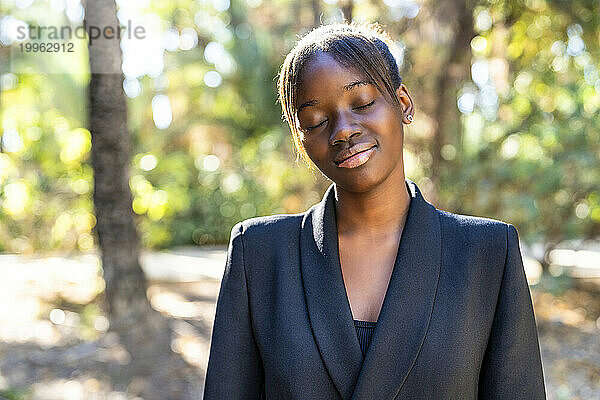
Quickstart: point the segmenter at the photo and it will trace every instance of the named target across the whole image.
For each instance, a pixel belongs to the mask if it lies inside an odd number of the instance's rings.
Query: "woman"
[[[395,60],[389,49],[390,38],[377,26],[334,24],[317,28],[300,40],[284,61],[279,78],[280,101],[298,152],[332,181],[321,202],[303,213],[251,218],[233,226],[225,270],[218,299],[205,384],[205,399],[528,399],[546,399],[534,314],[514,226],[497,220],[455,214],[439,210],[425,200],[415,183],[403,176],[403,125],[412,123],[415,104],[401,80]]]

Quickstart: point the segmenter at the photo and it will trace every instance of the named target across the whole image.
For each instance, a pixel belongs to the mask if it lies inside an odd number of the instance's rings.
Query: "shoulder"
[[[284,238],[289,237],[292,232],[300,227],[302,219],[306,212],[292,214],[278,214],[266,216],[253,217],[239,222],[234,226],[233,230],[244,236],[244,241],[261,240],[267,240],[271,238]]]
[[[515,228],[512,224],[496,219],[484,217],[454,213],[448,211],[437,209],[440,219],[442,230],[449,237],[462,243],[471,245],[478,244],[483,244],[490,245],[497,249],[502,248],[507,246],[507,241],[510,236],[517,236],[517,232]]]
[[[244,258],[250,275],[271,276],[273,272],[266,272],[279,265],[297,252],[300,238],[300,228],[304,213],[298,214],[280,214],[250,218],[239,222],[233,228],[232,235],[237,235],[244,251]]]

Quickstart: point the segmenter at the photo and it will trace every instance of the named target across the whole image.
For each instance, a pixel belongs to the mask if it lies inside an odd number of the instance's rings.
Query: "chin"
[[[393,165],[382,166],[375,163],[370,165],[366,164],[363,166],[353,169],[343,170],[339,168],[323,174],[328,178],[345,191],[355,193],[363,193],[368,192],[382,185],[386,185],[387,180],[389,185],[396,177],[403,182],[403,178],[401,179],[403,167],[401,162]]]
[[[386,178],[381,175],[381,171],[376,174],[374,168],[363,168],[359,167],[357,168],[344,170],[340,169],[337,170],[332,173],[324,173],[325,176],[333,182],[340,188],[348,192],[357,193],[363,193],[368,192],[374,188]]]

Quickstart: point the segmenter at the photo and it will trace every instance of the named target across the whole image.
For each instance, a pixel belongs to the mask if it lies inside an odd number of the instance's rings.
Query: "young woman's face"
[[[386,179],[393,172],[403,174],[403,129],[402,122],[409,114],[413,115],[413,104],[403,84],[396,92],[401,102],[401,109],[395,107],[386,100],[382,93],[361,74],[340,64],[327,53],[316,53],[303,68],[297,94],[297,122],[301,135],[301,140],[310,159],[323,174],[345,190],[356,192],[368,191]],[[356,153],[353,157],[347,157]]]

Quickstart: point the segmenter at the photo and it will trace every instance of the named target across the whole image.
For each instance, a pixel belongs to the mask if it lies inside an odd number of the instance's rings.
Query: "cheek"
[[[374,114],[371,122],[373,129],[377,132],[383,137],[387,137],[397,135],[402,136],[402,130],[401,116],[389,110],[381,110]]]
[[[312,136],[310,134],[306,134],[302,143],[309,157],[317,164],[319,163],[327,157],[328,145],[326,135],[321,134]]]

